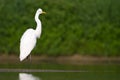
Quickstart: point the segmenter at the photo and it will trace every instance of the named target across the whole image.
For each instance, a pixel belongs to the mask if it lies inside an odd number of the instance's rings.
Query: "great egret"
[[[35,20],[37,24],[37,25],[35,30],[31,28],[26,30],[22,36],[20,42],[20,61],[22,61],[30,54],[32,50],[35,46],[36,44],[37,38],[41,38],[40,37],[42,30],[41,25],[42,27],[41,21],[39,19],[39,15],[45,13],[44,10],[43,12],[41,8],[39,8],[36,12],[35,16]]]

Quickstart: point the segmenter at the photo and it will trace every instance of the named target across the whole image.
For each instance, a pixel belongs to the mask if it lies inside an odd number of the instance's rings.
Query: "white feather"
[[[35,31],[32,29],[28,29],[23,35],[20,42],[20,61],[24,60],[31,52],[33,48],[34,48],[36,44],[36,40]]]

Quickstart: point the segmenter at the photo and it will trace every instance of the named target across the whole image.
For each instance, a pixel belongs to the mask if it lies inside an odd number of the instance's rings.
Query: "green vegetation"
[[[11,0],[13,1],[7,0],[0,0],[0,51],[1,53],[10,54],[14,53],[19,54],[19,41],[21,36],[25,30],[29,28],[33,28],[35,29],[36,24],[34,20],[34,15],[37,9],[40,7],[45,11],[48,13],[45,15],[41,15],[40,18],[43,24],[43,33],[42,31],[41,39],[39,39],[35,49],[34,48],[33,53],[38,54],[45,54],[54,56],[65,55],[72,55],[77,53],[78,54],[84,55],[105,56],[120,56],[119,52],[120,50],[120,36],[119,38],[120,32],[120,0],[68,0],[42,0],[44,1],[38,0]]]

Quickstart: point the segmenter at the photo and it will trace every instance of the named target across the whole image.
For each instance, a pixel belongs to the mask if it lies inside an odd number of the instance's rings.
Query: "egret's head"
[[[42,11],[42,9],[40,7],[37,11],[37,13],[41,14],[45,14],[47,12]]]

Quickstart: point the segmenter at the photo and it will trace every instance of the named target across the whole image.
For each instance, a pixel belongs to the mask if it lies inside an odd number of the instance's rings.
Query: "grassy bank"
[[[36,64],[40,64],[40,65],[45,63],[52,64],[61,64],[76,65],[119,65],[120,59],[120,57],[101,57],[85,56],[78,55],[68,56],[60,56],[56,57],[50,56],[52,57],[43,55],[41,56],[34,56],[32,55],[30,60],[30,58],[26,58],[24,61],[20,62],[19,56],[11,55],[0,55],[0,62],[1,68],[3,64],[4,66],[4,64],[10,66],[12,64],[21,64],[19,65],[24,64],[28,64],[26,63],[36,65]]]

